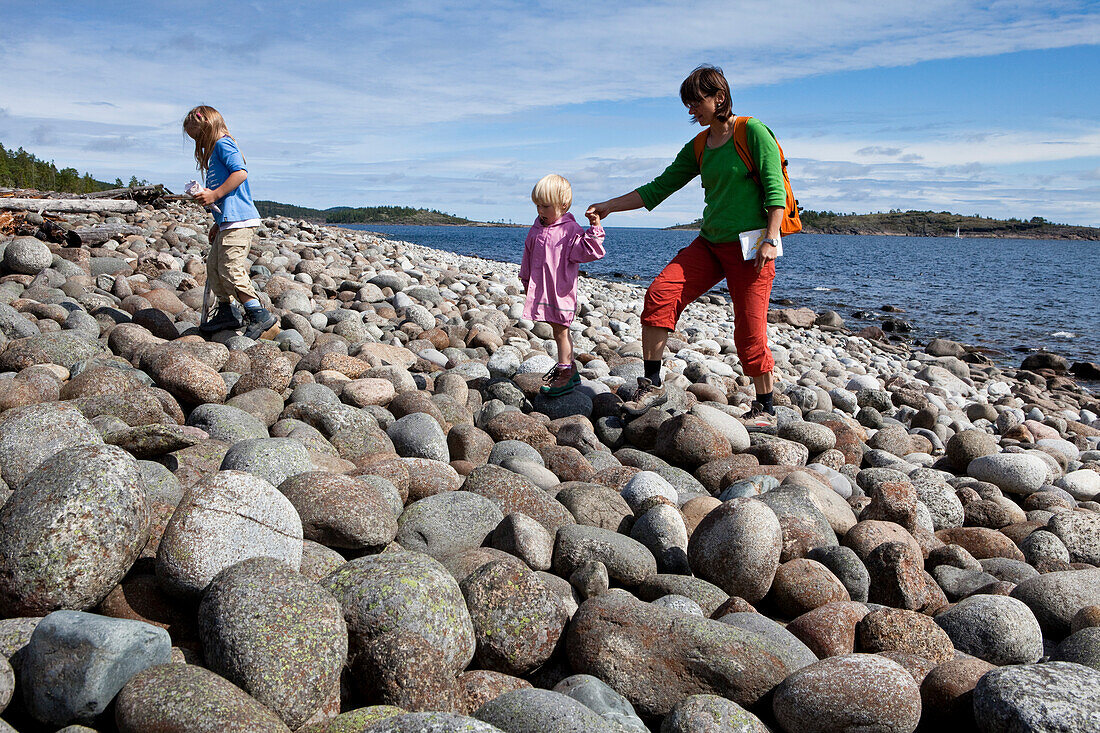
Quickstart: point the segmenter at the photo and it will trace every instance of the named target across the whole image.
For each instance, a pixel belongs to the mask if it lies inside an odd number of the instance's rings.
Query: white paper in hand
[[[185,192],[189,195],[193,196],[205,188],[195,180],[190,180],[185,187]],[[221,209],[216,205],[213,204],[205,208],[210,211],[212,211],[221,214]]]
[[[743,232],[739,234],[739,239],[742,251],[743,259],[747,261],[754,260],[757,256],[760,242],[765,238],[765,229],[760,229]],[[776,240],[777,257],[783,256],[783,251],[781,237],[777,237]]]

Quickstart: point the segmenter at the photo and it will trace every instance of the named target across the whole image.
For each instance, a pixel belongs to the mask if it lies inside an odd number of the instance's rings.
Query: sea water
[[[924,340],[940,336],[1002,352],[998,363],[1018,365],[1024,350],[1046,348],[1074,361],[1100,361],[1100,295],[1096,284],[1100,270],[1100,242],[1057,240],[973,239],[797,234],[784,239],[785,255],[778,260],[772,300],[787,299],[817,311],[836,310],[851,329],[878,324],[887,316],[913,325],[912,337]],[[647,284],[676,253],[698,235],[696,231],[607,227],[606,258],[581,266],[589,276]],[[350,228],[380,232],[386,237],[491,260],[520,263],[526,228],[490,227],[346,225]],[[903,312],[883,312],[883,306],[899,307]]]

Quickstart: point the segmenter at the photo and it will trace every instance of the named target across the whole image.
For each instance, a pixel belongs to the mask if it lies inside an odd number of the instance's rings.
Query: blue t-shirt
[[[206,174],[206,188],[213,190],[221,186],[232,173],[241,170],[247,170],[244,158],[232,137],[225,136],[217,141],[210,157]],[[224,224],[258,218],[259,214],[253,202],[248,179],[233,191],[217,201],[216,205],[221,209],[221,213],[212,212],[216,222],[220,227]]]

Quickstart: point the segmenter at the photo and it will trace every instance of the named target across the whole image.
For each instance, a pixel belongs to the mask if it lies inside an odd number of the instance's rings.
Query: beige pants
[[[211,290],[220,302],[228,302],[234,296],[242,304],[257,297],[249,276],[250,265],[248,256],[255,227],[246,227],[226,230],[219,230],[209,252],[207,266],[207,275]]]

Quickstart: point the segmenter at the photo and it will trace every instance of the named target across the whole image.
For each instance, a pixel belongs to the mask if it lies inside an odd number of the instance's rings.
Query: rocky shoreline
[[[619,390],[640,375],[641,286],[584,278],[575,337],[584,380],[577,393],[552,401],[539,396],[542,374],[555,362],[550,328],[524,321],[516,267],[289,219],[266,219],[253,246],[252,277],[281,323],[257,342],[227,331],[208,341],[197,334],[205,278],[206,216],[188,205],[159,201],[127,216],[22,217],[20,237],[0,236],[0,730],[41,731],[456,731],[803,731],[955,729],[1088,731],[1100,725],[1100,403],[1074,381],[1056,354],[1030,354],[1019,368],[999,368],[960,344],[937,339],[922,350],[846,332],[829,313],[776,309],[770,329],[776,364],[778,425],[760,429],[742,423],[752,392],[734,353],[727,301],[711,294],[689,308],[668,346],[669,403],[626,423]]]

